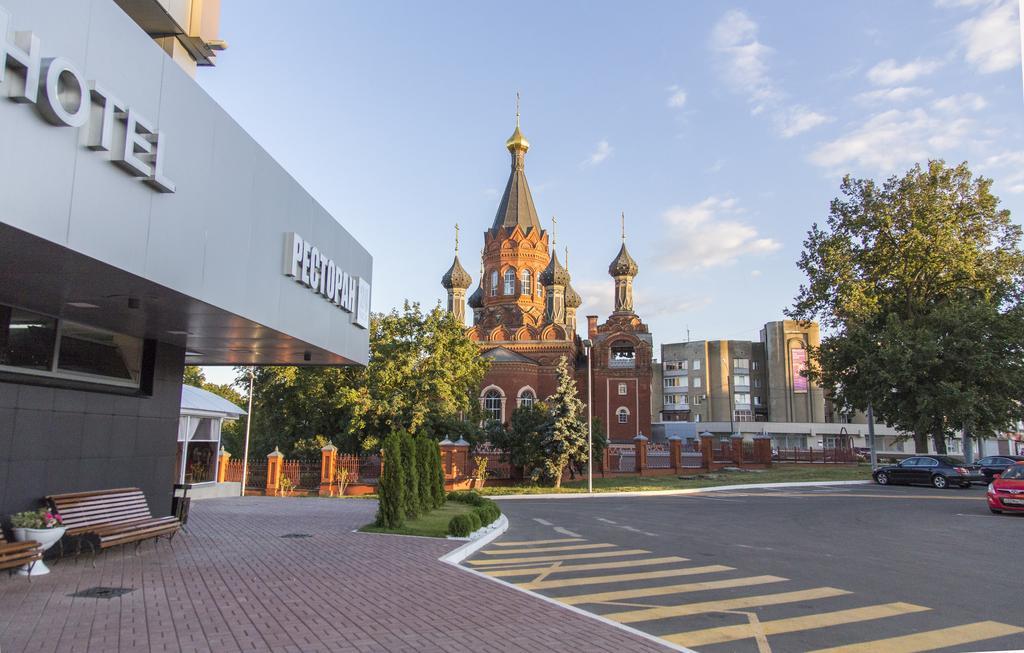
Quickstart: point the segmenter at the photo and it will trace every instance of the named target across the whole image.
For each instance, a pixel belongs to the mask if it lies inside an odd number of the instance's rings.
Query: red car
[[[998,514],[1004,512],[1024,512],[1024,461],[1008,467],[1004,472],[995,476],[993,482],[988,485],[987,496],[988,504],[991,512]]]

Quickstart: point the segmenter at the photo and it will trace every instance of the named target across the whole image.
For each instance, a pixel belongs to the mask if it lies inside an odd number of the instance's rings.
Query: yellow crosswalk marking
[[[876,640],[868,642],[817,650],[812,653],[872,653],[876,651],[884,651],[888,653],[915,653],[961,645],[994,638],[1024,633],[1024,628],[992,621],[983,621],[964,625],[916,633],[909,635]]]
[[[725,571],[731,571],[735,568],[721,565],[710,565],[706,566],[644,572],[583,577],[540,581],[517,584],[520,588],[528,590],[535,590],[618,582],[622,582],[713,573]]]
[[[562,565],[553,569],[549,566],[539,567],[522,567],[498,570],[490,570],[483,572],[490,576],[499,577],[510,577],[522,575],[534,575],[549,572],[556,574],[568,572],[613,569],[627,568],[684,562],[690,561],[688,558],[673,556],[635,560],[578,564],[570,565]]]
[[[480,553],[487,555],[506,555],[513,554],[542,553],[573,550],[583,550],[605,548],[610,548],[616,546],[612,544],[578,544],[574,545],[515,548],[499,550],[485,550]]]
[[[806,590],[693,603],[636,610],[631,610],[602,615],[607,618],[622,623],[629,623],[693,615],[712,612],[742,609],[826,598],[850,594],[847,590],[828,587],[822,587]]]
[[[540,562],[595,558],[603,558],[621,556],[642,555],[650,552],[646,550],[634,549],[629,550],[597,552],[589,553],[575,553],[555,555],[535,556],[516,558],[510,558],[487,560],[469,560],[469,564],[476,566],[494,566],[519,563]]]
[[[864,607],[768,621],[760,621],[759,628],[764,635],[774,635],[871,620],[925,611],[931,608],[898,602]],[[733,641],[754,637],[758,634],[749,623],[684,632],[665,636],[664,639],[683,646],[692,647]]]
[[[562,543],[579,542],[586,541],[582,538],[562,538],[560,539],[532,540],[520,541],[506,541],[495,543],[494,546],[504,547],[526,545],[560,544]]]
[[[579,604],[626,600],[637,598],[691,592],[750,586],[785,581],[782,577],[765,575],[712,581],[697,582],[667,586],[654,587],[602,592],[560,597],[551,597],[563,603],[573,605]]]

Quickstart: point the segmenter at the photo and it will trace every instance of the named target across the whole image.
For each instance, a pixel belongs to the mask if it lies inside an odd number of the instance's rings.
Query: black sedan
[[[1024,456],[998,455],[982,458],[975,463],[979,473],[980,477],[974,480],[988,484],[992,481],[995,474],[1001,474],[1009,467],[1019,462],[1024,462]]]
[[[971,472],[961,463],[949,457],[937,455],[909,457],[896,465],[882,467],[873,472],[874,479],[879,485],[898,484],[916,484],[931,485],[940,489],[955,485],[965,488],[970,487],[971,482],[970,478]]]

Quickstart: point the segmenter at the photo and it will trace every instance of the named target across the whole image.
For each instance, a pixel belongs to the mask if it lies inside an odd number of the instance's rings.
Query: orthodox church
[[[583,300],[572,285],[569,269],[558,260],[553,222],[551,234],[541,226],[525,174],[525,156],[531,145],[521,132],[517,110],[515,131],[505,144],[512,158],[510,175],[491,227],[485,231],[478,284],[468,299],[473,321],[467,332],[491,364],[480,389],[480,403],[489,416],[506,424],[517,407],[530,405],[551,395],[556,389],[558,359],[566,357],[576,377],[580,398],[586,401],[588,380],[587,351],[592,354],[593,416],[600,418],[611,441],[628,442],[641,433],[650,435],[651,417],[652,339],[648,329],[633,310],[633,284],[639,267],[626,248],[624,232],[621,248],[608,269],[615,283],[615,310],[605,323],[598,324],[598,316],[587,316],[587,340],[577,334],[577,312]],[[457,238],[455,259],[440,281],[447,292],[447,309],[465,324],[468,290],[473,280],[459,260]]]

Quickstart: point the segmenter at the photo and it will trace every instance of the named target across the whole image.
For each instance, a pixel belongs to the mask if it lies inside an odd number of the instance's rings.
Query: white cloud
[[[924,96],[930,93],[930,90],[922,87],[914,86],[899,86],[899,87],[879,89],[858,94],[853,99],[862,104],[870,105],[877,104],[888,104],[899,103]]]
[[[973,119],[962,114],[961,109],[977,109],[979,102],[969,102],[950,105],[943,104],[944,109],[936,107],[939,115],[922,108],[903,110],[894,109],[871,115],[865,123],[852,129],[838,138],[819,146],[809,157],[812,163],[839,173],[854,166],[885,173],[890,173],[907,164],[941,156],[949,150],[966,143],[975,132]]]
[[[649,303],[638,299],[636,303],[637,313],[646,318],[651,317],[668,316],[694,312],[711,304],[713,299],[709,296],[693,297],[677,297],[660,295],[658,301]]]
[[[712,50],[718,54],[722,63],[725,79],[733,88],[747,95],[753,106],[752,113],[756,115],[764,110],[765,106],[778,100],[782,95],[769,75],[767,60],[774,50],[758,40],[758,25],[743,12],[738,10],[730,10],[724,14],[712,30],[710,41]]]
[[[776,120],[782,138],[790,138],[826,123],[831,122],[832,118],[799,105],[795,105],[777,115]]]
[[[1024,193],[1024,151],[1007,151],[990,157],[984,161],[982,168],[987,176],[992,176],[998,187],[1004,188],[1010,193]],[[997,174],[989,173],[993,168]]]
[[[762,272],[759,270],[752,270],[750,274],[751,278],[758,278],[762,276]]]
[[[670,94],[666,104],[671,108],[681,108],[686,105],[687,95],[685,91],[677,86],[674,85],[667,88]]]
[[[916,59],[901,65],[893,59],[888,59],[877,64],[867,72],[868,79],[873,83],[880,86],[890,86],[909,83],[920,77],[933,73],[943,65],[940,61],[934,60]]]
[[[583,161],[583,165],[588,166],[595,166],[602,163],[613,153],[614,149],[608,142],[607,140],[602,140],[597,143],[595,150]]]
[[[741,212],[736,198],[719,198],[713,196],[690,206],[675,206],[664,212],[662,216],[666,231],[664,240],[665,252],[660,259],[661,266],[667,270],[698,270],[731,264],[744,255],[771,253],[781,248],[781,244],[773,239],[761,236],[755,227],[738,219]]]
[[[964,21],[958,26],[957,31],[965,50],[965,60],[983,73],[993,73],[1014,68],[1019,64],[1021,52],[1018,4],[1017,0],[1003,0],[998,2],[988,3],[985,9],[977,17]]]
[[[614,282],[610,277],[598,280],[586,279],[573,280],[572,285],[583,298],[583,303],[577,311],[577,316],[594,315],[606,315],[612,312],[614,305]],[[585,331],[585,319],[583,319],[584,327]]]
[[[983,110],[987,105],[987,101],[980,95],[973,93],[964,93],[964,94],[948,96],[935,101],[932,106],[939,111],[959,113],[963,108],[975,111]]]

